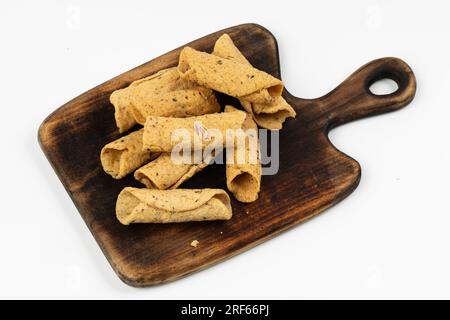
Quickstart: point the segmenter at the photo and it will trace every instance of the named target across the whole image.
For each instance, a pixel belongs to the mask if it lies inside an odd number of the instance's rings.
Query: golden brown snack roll
[[[116,179],[120,179],[149,161],[158,155],[142,149],[143,143],[142,141],[143,137],[143,129],[133,132],[110,143],[109,143],[102,148],[100,156],[101,163],[104,171]]]
[[[182,118],[156,117],[152,116],[148,116],[144,127],[143,144],[147,150],[155,152],[172,152],[174,147],[177,146],[194,150],[203,149],[210,145],[215,144],[222,146],[226,143],[226,129],[236,129],[241,128],[246,116],[246,112],[237,110],[232,112],[208,114],[201,116]],[[222,141],[215,139],[215,132],[220,139]],[[185,132],[187,139],[183,139]]]
[[[281,129],[284,122],[287,118],[296,116],[296,112],[286,101],[282,96],[274,98],[271,102],[267,102],[267,99],[252,100],[250,99],[240,99],[241,104],[247,112],[251,113],[256,123],[261,127],[273,130]],[[250,63],[235,45],[228,34],[223,34],[216,42],[214,47],[213,54],[217,56],[238,62],[247,65],[251,65]],[[266,97],[269,93],[263,91],[259,94]]]
[[[219,112],[220,106],[212,90],[197,86],[193,88],[172,91],[144,98],[139,95],[134,95],[132,99],[131,98],[132,103],[129,109],[134,121],[144,126],[147,116],[153,116],[176,117],[187,117]]]
[[[120,132],[124,132],[133,127],[136,123],[130,109],[132,104],[133,97],[139,94],[142,96],[155,96],[165,92],[169,92],[177,89],[184,88],[186,82],[180,78],[179,74],[176,67],[164,69],[150,76],[132,82],[128,87],[114,91],[110,97],[110,101],[113,105],[115,109],[115,116],[116,124]]]
[[[265,72],[259,70],[249,65],[240,63],[236,61],[225,59],[212,54],[201,52],[189,47],[185,47],[180,53],[178,69],[183,79],[195,82],[202,86],[218,91],[237,98],[259,103],[264,102],[270,102],[281,95],[283,88],[282,81]]]
[[[158,189],[162,190],[169,189],[177,189],[181,184],[189,179],[208,165],[210,163],[204,162],[197,164],[179,164],[174,162],[171,158],[171,153],[161,153],[161,155],[151,162],[135,171],[134,175],[135,179],[141,182],[149,189]]]
[[[261,181],[261,165],[259,151],[258,129],[256,124],[253,120],[251,114],[247,114],[246,119],[243,124],[242,129],[246,135],[244,144],[235,145],[231,156],[231,150],[227,149],[226,181],[228,190],[231,191],[237,200],[243,202],[252,202],[257,200],[260,189]],[[233,106],[225,106],[225,112],[232,112],[236,110]],[[253,160],[249,152],[257,152]],[[243,159],[239,159],[239,151],[244,155]],[[250,145],[254,141],[255,147],[252,151]],[[250,137],[249,135],[251,134],[256,136]],[[238,160],[245,160],[239,163]],[[253,141],[250,139],[256,139]]]
[[[126,88],[114,91],[110,96],[110,100],[115,109],[115,116],[116,124],[120,132],[124,132],[138,123],[143,125],[147,116],[185,117],[217,112],[221,111],[213,90],[198,86],[196,83],[181,79],[180,75],[175,66],[174,68],[165,69],[151,76],[135,81]]]
[[[169,190],[143,189],[127,187],[119,194],[116,205],[116,212],[117,218],[122,224],[127,225],[134,223],[167,223],[196,221],[229,220],[232,216],[232,210],[229,196],[224,190],[218,189],[179,189]]]

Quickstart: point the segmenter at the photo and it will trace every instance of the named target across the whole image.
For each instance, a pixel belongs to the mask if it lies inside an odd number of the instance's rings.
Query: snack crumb
[[[193,240],[190,245],[195,248],[198,246],[199,242],[198,240]]]

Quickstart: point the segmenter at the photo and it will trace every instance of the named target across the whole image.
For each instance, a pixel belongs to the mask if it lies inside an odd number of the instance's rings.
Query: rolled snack
[[[127,225],[131,223],[166,223],[196,221],[225,220],[229,220],[232,216],[232,210],[229,196],[224,190],[218,189],[180,189],[168,190],[142,189],[127,187],[121,191],[118,197],[116,205],[116,214],[117,218],[122,224]]]
[[[185,163],[178,164],[171,160],[171,153],[162,153],[161,155],[151,162],[135,171],[134,178],[144,184],[147,188],[163,190],[168,189],[176,189],[184,182],[207,166],[210,162],[203,162],[199,164],[183,164]]]
[[[238,110],[233,112],[208,114],[201,116],[182,118],[156,117],[152,116],[148,116],[144,127],[143,144],[144,148],[153,152],[172,152],[175,147],[185,150],[189,149],[193,151],[206,148],[208,146],[224,146],[226,142],[226,129],[240,129],[246,117],[246,113]]]
[[[110,101],[113,105],[115,109],[115,116],[116,124],[120,132],[124,132],[134,126],[136,123],[130,109],[133,96],[139,92],[143,95],[147,95],[154,96],[166,92],[182,88],[186,82],[180,78],[179,74],[176,67],[165,69],[150,76],[134,81],[127,87],[113,92],[110,97]]]
[[[156,154],[152,154],[148,151],[142,149],[143,143],[142,141],[143,137],[143,129],[131,133],[112,142],[102,148],[100,158],[104,171],[116,179],[120,179],[132,172],[147,162],[151,160],[152,156],[156,156]]]
[[[131,101],[132,102],[129,109],[134,120],[139,124],[144,125],[147,117],[152,116],[179,117],[187,117],[212,113],[220,112],[220,106],[213,91],[209,89],[197,86],[193,88],[178,90],[162,93],[158,95],[149,96],[145,96],[139,93],[132,96]]]
[[[243,107],[247,112],[251,113],[256,123],[261,127],[273,130],[276,129],[281,129],[284,122],[288,117],[295,117],[297,112],[290,106],[282,96],[276,97],[271,103],[252,102],[248,100],[241,99],[240,102]],[[251,65],[250,63],[235,45],[228,34],[223,34],[216,42],[214,47],[213,54],[217,56],[247,65]]]
[[[200,85],[226,94],[244,100],[257,103],[271,102],[277,97],[281,95],[283,88],[282,81],[265,72],[256,69],[249,64],[244,64],[203,52],[198,51],[189,47],[185,47],[180,53],[178,69],[183,79],[196,82]]]
[[[226,179],[228,191],[231,191],[237,200],[243,202],[252,202],[257,200],[261,182],[261,164],[259,152],[259,148],[258,129],[256,124],[253,120],[251,114],[248,114],[243,124],[242,129],[246,135],[244,144],[235,145],[231,156],[227,151]],[[230,106],[225,106],[225,112],[234,112],[236,109]],[[238,152],[242,152],[244,156],[242,160],[240,157]],[[255,142],[254,148],[251,148],[251,142]],[[251,152],[257,153],[252,157]],[[251,141],[251,138],[256,139],[256,141]],[[239,148],[244,148],[244,150],[239,150]]]
[[[145,121],[145,117],[149,115],[160,116],[183,117],[217,112],[221,109],[212,90],[206,88],[200,87],[195,83],[181,79],[180,75],[175,66],[174,68],[165,69],[153,75],[136,81],[126,88],[114,91],[111,95],[110,100],[115,108],[115,117],[117,126],[120,132],[124,132],[132,127],[137,123],[143,124]]]
[[[272,130],[277,130],[282,129],[283,124],[287,118],[296,116],[296,112],[287,102],[283,97],[278,97],[272,105],[268,104],[261,105],[242,100],[240,102],[244,109],[245,110],[252,115],[256,123],[261,127]],[[258,112],[255,110],[261,110]]]

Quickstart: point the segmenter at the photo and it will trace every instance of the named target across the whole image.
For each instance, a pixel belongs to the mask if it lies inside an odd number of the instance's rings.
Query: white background
[[[0,5],[1,167],[0,234],[0,298],[134,298],[157,299],[190,298],[450,298],[450,207],[449,203],[450,159],[448,124],[449,120],[450,23],[448,2],[380,1],[317,1],[305,3],[294,1],[121,1],[2,1]],[[364,171],[359,188],[341,203],[309,222],[230,260],[173,283],[146,289],[135,289],[123,284],[115,275],[38,146],[36,135],[40,122],[57,107],[96,85],[185,43],[218,30],[245,22],[256,22],[268,28],[278,38],[283,79],[288,90],[299,97],[316,97],[328,92],[362,64],[382,56],[399,56],[411,65],[418,79],[418,92],[412,104],[400,111],[347,124],[331,132],[331,140],[340,149],[359,161]]]

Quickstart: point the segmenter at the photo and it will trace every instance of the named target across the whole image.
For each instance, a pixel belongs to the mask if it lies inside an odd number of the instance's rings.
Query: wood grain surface
[[[280,133],[280,166],[278,174],[273,176],[264,176],[259,200],[248,205],[232,200],[234,216],[230,221],[171,224],[137,224],[123,227],[115,218],[115,204],[118,193],[126,186],[143,187],[131,177],[116,181],[103,172],[99,159],[100,150],[107,143],[119,137],[114,121],[113,108],[109,101],[110,93],[128,85],[134,81],[176,64],[181,47],[127,72],[92,89],[59,108],[44,121],[39,130],[39,141],[44,152],[115,272],[127,284],[140,287],[153,285],[170,281],[202,269],[246,250],[310,218],[337,203],[351,193],[359,184],[361,169],[358,162],[336,149],[328,140],[328,132],[332,127],[360,118],[398,109],[408,104],[414,97],[416,86],[414,74],[405,62],[396,58],[384,58],[373,61],[360,68],[329,94],[316,99],[302,99],[294,97],[286,89],[283,95],[297,110],[297,120],[289,119]],[[188,44],[198,50],[211,51],[216,40],[224,32],[228,33],[253,65],[277,77],[281,77],[280,73],[277,43],[273,35],[263,27],[253,24],[245,24],[217,32]],[[224,166],[212,165],[184,184],[185,188],[226,188]],[[390,95],[373,95],[368,88],[372,83],[383,78],[394,79],[400,88]],[[200,242],[196,249],[189,245],[195,239]]]

